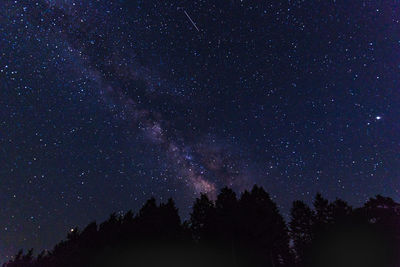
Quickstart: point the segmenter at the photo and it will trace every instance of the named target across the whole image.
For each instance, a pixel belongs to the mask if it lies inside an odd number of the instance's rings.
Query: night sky
[[[173,196],[183,216],[187,216],[193,200],[203,191],[213,198],[223,186],[230,186],[238,193],[256,184],[263,186],[287,215],[292,200],[302,199],[310,203],[318,191],[331,200],[339,197],[358,207],[378,193],[400,200],[400,1],[388,0],[255,1],[221,0],[215,1],[93,0],[0,0],[0,261],[22,249],[34,248],[37,252],[60,241],[73,226],[83,227],[92,220],[103,221],[111,212],[137,211],[151,195],[161,202]]]

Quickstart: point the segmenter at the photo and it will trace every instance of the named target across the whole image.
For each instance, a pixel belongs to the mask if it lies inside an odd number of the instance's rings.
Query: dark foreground
[[[189,221],[182,222],[172,200],[158,205],[154,199],[149,199],[138,213],[128,212],[122,216],[112,214],[108,220],[98,225],[94,221],[81,231],[77,228],[68,233],[66,240],[62,241],[49,251],[44,251],[35,257],[32,250],[26,253],[20,251],[13,260],[5,264],[6,267],[39,267],[122,266],[148,267],[169,266],[173,267],[188,266],[200,267],[225,266],[262,266],[267,267],[290,266],[310,266],[395,267],[399,267],[400,237],[400,205],[389,198],[378,196],[365,203],[363,207],[354,209],[344,201],[339,199],[330,203],[318,193],[311,208],[301,201],[295,201],[292,206],[290,222],[286,224],[276,205],[262,188],[255,186],[250,192],[246,191],[238,198],[232,190],[224,187],[214,203],[205,194],[195,201]]]

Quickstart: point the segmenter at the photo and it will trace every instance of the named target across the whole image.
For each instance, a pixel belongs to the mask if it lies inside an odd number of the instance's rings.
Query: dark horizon
[[[54,244],[52,244],[48,247],[41,247],[37,248],[29,247],[21,247],[14,251],[14,254],[10,255],[9,259],[0,259],[0,266],[8,261],[13,259],[18,253],[17,252],[22,250],[25,253],[32,249],[35,257],[43,251],[51,251],[56,243],[65,240],[66,234],[72,233],[72,230],[76,231],[77,228],[80,232],[84,229],[89,225],[94,222],[99,225],[101,224],[97,222],[104,222],[109,219],[110,215],[108,215],[104,218],[93,218],[89,220],[81,225],[71,225],[71,228],[67,229],[63,232],[57,233],[57,237],[59,237]],[[304,201],[304,199],[297,199],[292,202],[286,214],[282,208],[276,203],[278,210],[286,224],[288,227],[291,219],[290,211],[293,207],[293,202],[298,201],[302,201],[308,206],[312,207],[317,195],[321,195],[319,191],[313,196],[311,197],[310,201]],[[193,205],[196,202],[193,202],[189,209],[188,214],[183,214],[177,207],[177,211],[182,223],[190,222],[190,216],[193,209]],[[373,199],[379,197],[388,198],[387,196],[383,196],[379,194],[374,196],[369,197],[365,202],[358,206],[354,206],[346,202],[350,208],[356,210],[362,208],[365,204]],[[123,211],[115,211],[111,213],[116,215],[117,217],[122,216],[122,217],[128,213],[133,211],[133,215],[137,215],[139,213],[140,209],[137,210],[130,209]],[[168,202],[171,198],[164,200],[157,200],[156,196],[152,196],[142,204],[141,209],[145,203],[152,199],[156,200],[157,205],[164,204]],[[239,193],[235,192],[235,193],[239,200],[244,194],[249,192],[251,188]],[[327,199],[331,204],[338,200],[343,200],[340,198],[333,199]],[[398,206],[400,212],[400,203],[396,202]],[[216,199],[209,199],[215,203]],[[49,231],[52,229],[43,229],[44,231],[48,230]],[[221,191],[217,192],[221,194]]]
[[[293,202],[290,212],[290,219],[285,221],[276,204],[263,188],[256,185],[250,190],[238,195],[228,187],[222,188],[213,202],[205,193],[195,200],[188,219],[181,218],[172,198],[162,203],[157,203],[155,198],[151,198],[136,212],[131,211],[121,214],[113,213],[104,221],[100,223],[93,221],[83,228],[74,227],[68,232],[66,237],[53,247],[36,253],[31,249],[27,251],[21,250],[2,266],[6,267],[121,266],[138,266],[149,267],[170,264],[174,266],[184,266],[188,264],[198,266],[264,266],[301,267],[346,266],[397,267],[400,258],[397,252],[400,248],[400,233],[397,226],[400,222],[400,204],[389,198],[381,196],[371,197],[362,207],[353,208],[344,200],[340,199],[330,202],[320,194],[315,195],[312,207],[299,200]]]

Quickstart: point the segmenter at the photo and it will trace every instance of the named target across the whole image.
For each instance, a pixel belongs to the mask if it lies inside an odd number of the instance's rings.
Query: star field
[[[292,200],[303,199],[309,202],[318,191],[330,199],[343,198],[356,206],[378,193],[399,200],[400,176],[400,92],[400,7],[398,1],[218,1],[50,0],[22,1],[0,0],[0,257],[2,261],[22,248],[49,249],[72,227],[85,225],[93,220],[101,221],[114,211],[137,210],[152,195],[161,201],[173,196],[182,214],[186,216],[195,197],[205,191],[211,198],[226,184],[238,192],[257,184],[265,187],[286,215]]]

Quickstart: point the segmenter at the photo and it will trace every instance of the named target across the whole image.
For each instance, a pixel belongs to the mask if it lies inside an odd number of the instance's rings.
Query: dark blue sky
[[[284,215],[295,198],[311,201],[317,191],[330,199],[343,198],[356,206],[378,193],[399,199],[400,157],[400,7],[398,1],[216,1],[52,0],[22,1],[0,0],[0,259],[16,253],[19,248],[49,249],[76,225],[82,227],[93,220],[101,221],[114,211],[137,210],[151,195],[162,201],[173,196],[183,215],[187,214],[194,198],[204,191],[212,198],[222,186],[228,185],[240,192],[256,183],[263,186],[279,204]]]

